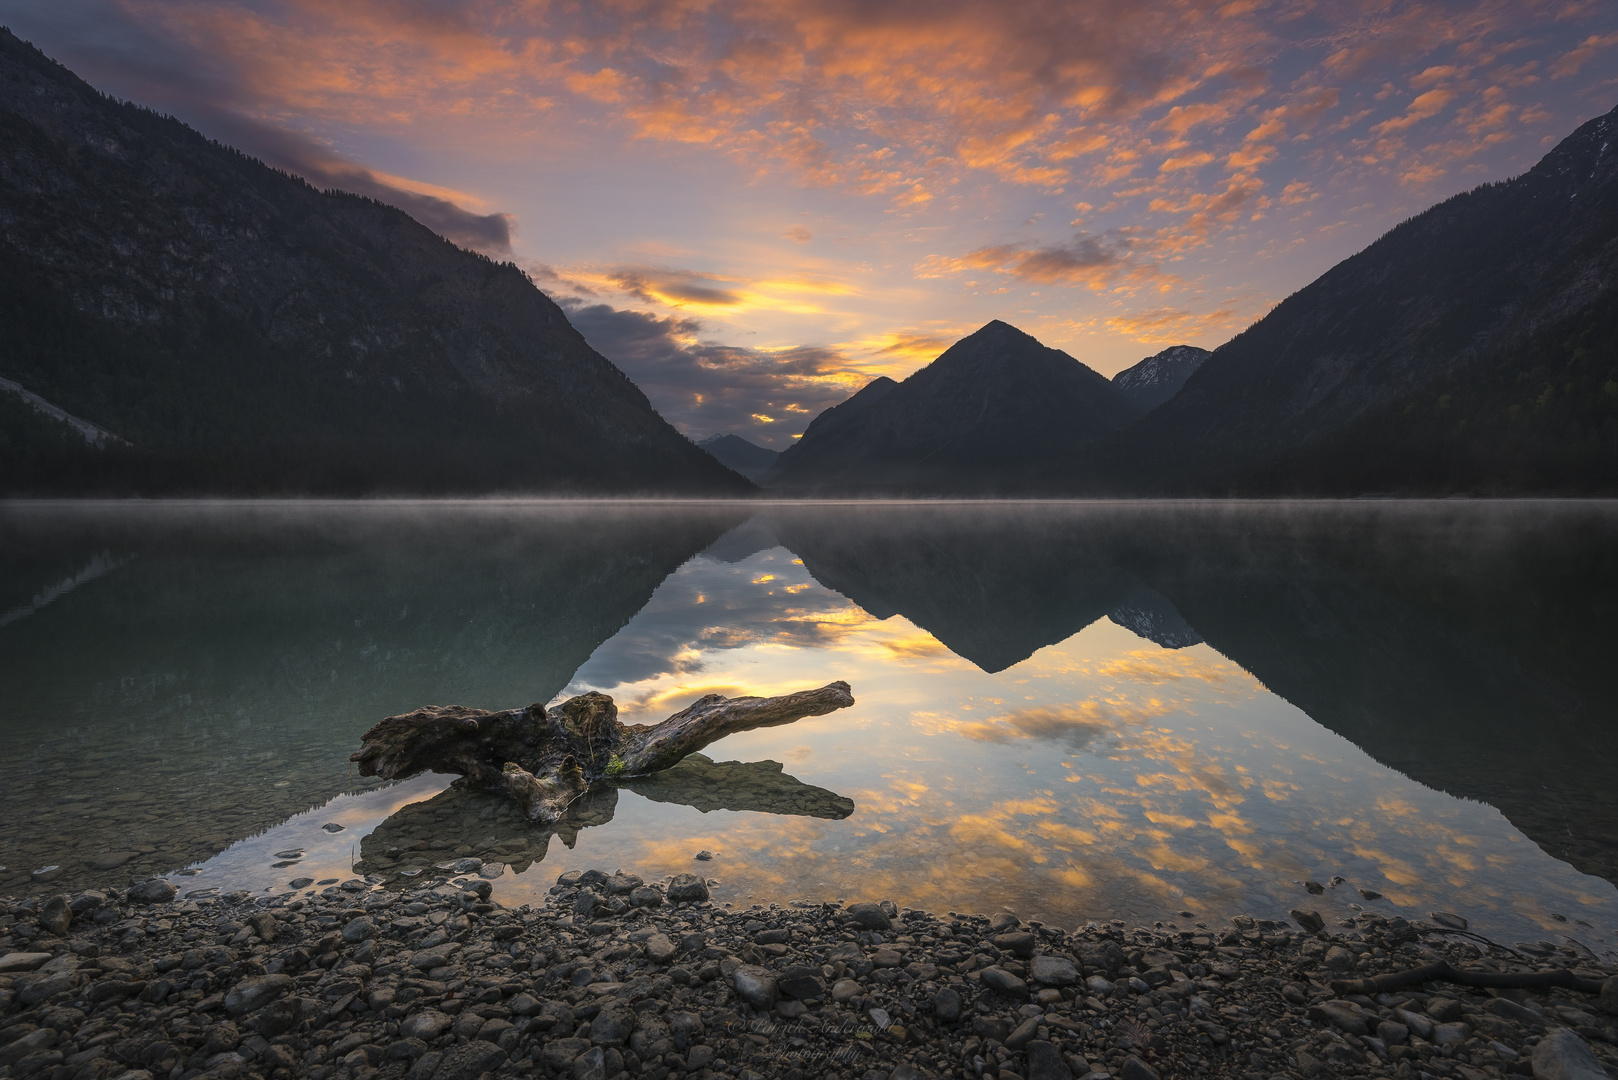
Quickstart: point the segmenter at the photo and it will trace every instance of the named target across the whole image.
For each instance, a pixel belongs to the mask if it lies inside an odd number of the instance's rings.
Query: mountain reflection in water
[[[695,869],[719,876],[722,900],[889,895],[903,903],[973,911],[1003,905],[1050,918],[1283,913],[1301,902],[1350,918],[1363,886],[1408,916],[1447,906],[1512,935],[1570,932],[1604,951],[1618,926],[1618,809],[1609,793],[1618,746],[1611,679],[1618,514],[1610,504],[1452,502],[1297,504],[501,504],[8,508],[0,511],[0,629],[1,720],[13,752],[1,766],[0,891],[112,882],[231,852],[204,865],[197,882],[283,890],[296,868],[271,866],[272,848],[340,813],[359,843],[321,856],[388,879],[468,854],[510,865],[495,889],[517,903],[572,866],[625,867],[648,878]],[[847,678],[859,704],[839,715],[733,737],[716,749],[759,784],[687,783],[674,772],[594,794],[561,829],[568,854],[544,859],[550,838],[484,798],[422,786],[405,803],[376,789],[278,826],[293,813],[360,785],[343,768],[360,732],[381,716],[434,702],[503,708],[591,689],[613,694],[627,723],[660,720],[704,693],[773,693]],[[1350,883],[1314,899],[1298,883],[1340,874]],[[55,882],[30,883],[29,870],[59,863]]]

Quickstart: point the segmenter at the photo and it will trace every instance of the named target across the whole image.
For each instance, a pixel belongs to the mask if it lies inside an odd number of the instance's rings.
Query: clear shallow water
[[[1282,916],[1295,905],[1350,919],[1358,906],[1413,916],[1451,909],[1504,941],[1575,939],[1606,953],[1618,935],[1618,812],[1610,785],[1618,744],[1609,674],[1618,512],[1603,504],[705,506],[566,504],[375,504],[5,507],[0,541],[10,595],[0,596],[0,719],[10,751],[1,763],[0,890],[32,892],[192,867],[188,887],[285,891],[292,877],[426,881],[436,864],[465,853],[510,864],[494,886],[508,903],[533,899],[568,868],[623,867],[649,878],[700,869],[732,903],[871,896],[948,911],[1009,908],[1048,921]],[[504,707],[596,690],[613,695],[626,722],[658,721],[706,692],[772,694],[835,680],[853,684],[854,709],[724,740],[694,764],[656,784],[596,792],[555,835],[529,828],[499,803],[444,789],[444,776],[368,786],[347,774],[346,757],[376,718],[434,702]],[[51,863],[63,869],[45,886],[28,875]],[[1345,880],[1316,898],[1301,882]]]

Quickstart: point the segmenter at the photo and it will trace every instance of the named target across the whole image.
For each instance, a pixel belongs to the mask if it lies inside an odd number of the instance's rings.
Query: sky
[[[1450,195],[1522,172],[1580,124],[1618,106],[1618,5],[1608,0],[799,0],[409,0],[0,0],[0,22],[107,93],[155,108],[312,182],[385,199],[459,243],[521,266],[597,348],[641,385],[661,414],[694,438],[727,431],[781,450],[819,413],[878,375],[902,378],[987,321],[1002,318],[1108,376],[1172,344],[1215,347],[1392,226]]]

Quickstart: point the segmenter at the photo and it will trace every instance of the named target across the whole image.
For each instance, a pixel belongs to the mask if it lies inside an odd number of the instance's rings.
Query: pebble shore
[[[1582,1080],[1618,1077],[1618,969],[1566,947],[1533,957],[1442,936],[1440,927],[1370,914],[1334,933],[1305,910],[1291,923],[1245,918],[1210,928],[1190,914],[1147,928],[1108,922],[1067,930],[1000,914],[926,913],[884,901],[728,908],[710,901],[707,881],[687,873],[657,883],[596,870],[563,874],[543,905],[499,907],[478,860],[462,860],[452,874],[400,893],[354,879],[292,895],[183,897],[162,878],[114,894],[92,892],[0,902],[0,1076],[75,1080],[260,1077],[266,1080],[476,1080],[480,1077],[895,1080],[988,1076],[1008,1080],[1330,1077],[1472,1080],[1520,1075]],[[1568,968],[1605,983],[1599,996],[1566,990],[1491,992],[1434,984],[1373,998],[1338,996],[1329,982],[1406,969],[1435,960],[1499,971]]]

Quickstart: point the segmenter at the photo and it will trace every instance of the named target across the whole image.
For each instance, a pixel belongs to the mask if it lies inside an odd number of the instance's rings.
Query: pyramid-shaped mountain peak
[[[1139,417],[1141,410],[1100,375],[1065,352],[1051,348],[1004,320],[994,320],[952,345],[935,360],[899,383],[871,384],[854,397],[816,418],[796,445],[784,452],[768,480],[778,486],[818,490],[860,490],[892,493],[1014,489],[1020,477],[1031,476],[1051,460],[1118,431]]]

